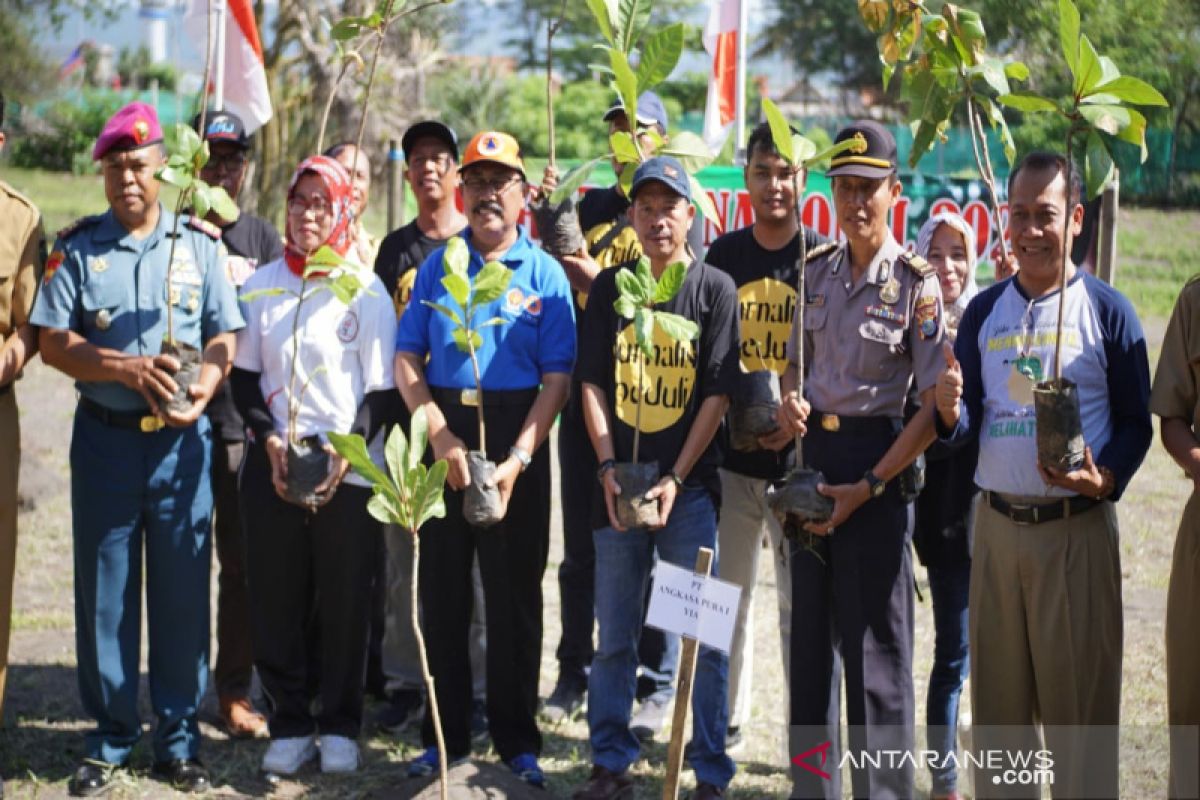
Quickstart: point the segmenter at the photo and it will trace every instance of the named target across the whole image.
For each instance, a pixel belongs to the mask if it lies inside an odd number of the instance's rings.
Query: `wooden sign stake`
[[[677,800],[679,793],[679,780],[682,767],[685,730],[692,692],[699,643],[695,638],[684,636],[672,724],[672,729],[668,752],[667,769],[663,792],[663,800]],[[712,548],[702,547],[698,551],[694,570],[696,574],[706,577],[710,574],[714,552]]]

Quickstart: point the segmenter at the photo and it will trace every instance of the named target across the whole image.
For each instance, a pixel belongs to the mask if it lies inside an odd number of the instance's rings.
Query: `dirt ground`
[[[9,797],[65,797],[66,781],[82,752],[82,731],[87,727],[75,685],[68,454],[74,392],[68,379],[38,362],[30,366],[18,389],[24,431],[18,565],[5,727],[0,732],[0,767]],[[1166,588],[1177,517],[1190,488],[1157,443],[1120,505],[1125,611],[1125,651],[1122,717],[1126,727],[1122,756],[1123,797],[1165,796],[1165,679],[1162,635]],[[316,771],[270,786],[256,771],[265,743],[232,741],[206,721],[202,757],[212,770],[217,796],[412,797],[420,787],[404,779],[404,763],[417,752],[413,734],[397,738],[363,733],[364,769],[356,775],[325,778]],[[785,717],[787,690],[783,679],[773,602],[774,578],[771,558],[761,559],[753,703],[745,748],[737,755],[739,771],[729,796],[743,799],[787,796]],[[547,732],[543,761],[549,781],[547,796],[568,796],[590,771],[586,723],[579,719]],[[543,697],[552,689],[556,666],[553,655],[559,632],[559,595],[555,572],[561,558],[560,507],[555,501],[550,562],[544,578],[545,616],[541,686]],[[121,774],[111,798],[160,797],[174,794],[146,775],[152,757],[145,742],[134,751],[132,773]],[[932,625],[927,590],[924,603],[918,604],[915,674],[919,716],[932,657]],[[667,744],[665,736],[648,748],[634,770],[639,798],[659,797]],[[1151,320],[1146,327],[1155,356],[1165,322]],[[928,791],[928,775],[918,775],[919,797]],[[153,724],[143,685],[144,721]],[[495,753],[480,749],[475,755],[495,761]],[[691,773],[685,773],[684,788],[692,786]],[[924,590],[924,570],[917,570]],[[964,703],[964,724],[970,720]]]

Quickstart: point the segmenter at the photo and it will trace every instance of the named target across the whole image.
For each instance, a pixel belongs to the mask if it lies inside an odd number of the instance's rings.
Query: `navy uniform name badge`
[[[819,308],[824,307],[826,299],[825,294],[816,294],[814,295],[808,295],[806,299],[806,304],[808,307]]]

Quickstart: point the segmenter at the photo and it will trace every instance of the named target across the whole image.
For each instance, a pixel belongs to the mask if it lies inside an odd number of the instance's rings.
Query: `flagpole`
[[[736,164],[742,165],[746,164],[745,143],[746,111],[746,77],[747,65],[746,46],[748,39],[748,8],[750,0],[738,0],[738,20],[736,53],[735,90],[735,149],[734,160]]]
[[[228,7],[226,0],[213,0],[210,8],[215,7],[217,16],[216,35],[216,56],[214,60],[214,73],[213,77],[214,85],[213,102],[214,110],[224,110],[225,81],[226,24]]]

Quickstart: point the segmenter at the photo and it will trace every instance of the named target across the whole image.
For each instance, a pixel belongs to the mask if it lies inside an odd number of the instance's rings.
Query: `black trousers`
[[[269,720],[272,739],[320,733],[356,738],[361,727],[370,588],[380,545],[381,525],[366,512],[370,489],[343,483],[330,501],[314,513],[278,498],[271,484],[269,460],[261,444],[250,444],[240,476],[241,511],[247,544],[247,564],[256,665],[271,707]],[[310,715],[309,662],[320,666],[316,687],[321,709],[319,717]],[[308,652],[319,641],[319,654]]]
[[[913,573],[908,536],[908,507],[893,480],[882,497],[869,500],[829,537],[815,539],[815,552],[793,546],[790,696],[791,753],[802,753],[824,742],[832,742],[825,767],[829,780],[799,766],[792,766],[793,798],[841,798],[839,714],[839,688],[844,675],[849,748],[856,755],[864,750],[910,750],[914,745],[914,700],[912,676],[913,624]],[[885,419],[877,431],[831,433],[812,424],[804,442],[808,464],[824,473],[829,484],[855,483],[876,463],[894,439]],[[851,769],[854,798],[912,798],[914,772],[909,759],[895,767]]]
[[[445,490],[446,517],[429,521],[420,532],[420,591],[424,633],[439,706],[448,757],[455,758],[469,754],[471,745],[470,727],[472,686],[468,639],[473,604],[472,565],[477,552],[483,585],[487,633],[486,665],[487,673],[486,703],[490,735],[500,757],[506,761],[524,753],[540,754],[542,740],[535,721],[542,634],[542,605],[541,582],[548,555],[551,492],[549,447],[542,446],[533,454],[530,466],[517,478],[504,520],[489,529],[472,528],[462,517],[462,492]],[[503,460],[519,432],[530,406],[486,406],[487,453],[494,462]],[[473,450],[479,437],[475,408],[446,404],[441,407],[450,429]],[[426,747],[437,745],[428,706],[421,736]]]
[[[587,690],[587,671],[594,654],[594,600],[595,556],[592,532],[592,506],[596,499],[596,474],[598,463],[583,420],[580,383],[573,384],[570,401],[560,417],[558,438],[564,553],[558,572],[560,592],[561,635],[556,654],[559,664],[559,680],[582,692]],[[637,682],[636,696],[639,701],[656,692],[673,690],[674,663],[667,663],[668,648],[667,635],[658,629],[643,625],[638,645],[639,662],[644,672]]]
[[[215,549],[219,564],[217,612],[217,656],[214,671],[214,681],[219,697],[245,698],[249,696],[254,659],[245,562],[245,544],[238,501],[238,472],[245,447],[244,442],[217,441],[213,444],[212,474],[215,519],[214,524]]]

